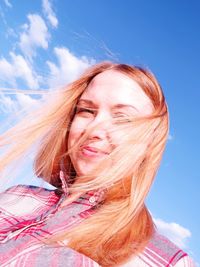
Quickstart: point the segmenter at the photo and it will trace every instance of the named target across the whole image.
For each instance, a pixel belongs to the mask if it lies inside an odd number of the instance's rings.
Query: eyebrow
[[[87,104],[97,108],[98,107],[93,101],[86,99],[80,99],[78,103],[78,105],[83,104]],[[139,110],[135,107],[131,105],[125,104],[117,104],[113,106],[113,109],[118,108],[128,108],[126,107],[130,108],[134,108],[133,109],[138,111]]]

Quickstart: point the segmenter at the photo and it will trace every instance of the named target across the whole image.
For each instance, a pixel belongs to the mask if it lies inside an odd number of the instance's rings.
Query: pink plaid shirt
[[[86,256],[66,247],[61,244],[55,245],[50,245],[44,244],[43,239],[54,234],[58,234],[76,225],[95,212],[95,207],[99,201],[97,193],[88,193],[74,202],[64,207],[60,208],[61,203],[65,200],[65,194],[59,195],[57,190],[52,190],[31,186],[23,186],[19,185],[11,188],[0,194],[0,266],[3,267],[21,267],[25,266],[32,267],[57,267],[61,266],[70,267],[91,267],[100,266],[96,262]],[[149,266],[154,267],[158,266],[163,267],[165,266],[186,267],[194,266],[190,258],[181,250],[167,239],[156,233],[143,252],[129,261],[129,262],[120,266],[128,267]]]

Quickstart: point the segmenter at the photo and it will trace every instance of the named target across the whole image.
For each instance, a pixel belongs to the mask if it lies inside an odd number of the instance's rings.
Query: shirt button
[[[89,202],[92,204],[94,204],[96,200],[97,199],[93,196],[92,195],[89,199]]]

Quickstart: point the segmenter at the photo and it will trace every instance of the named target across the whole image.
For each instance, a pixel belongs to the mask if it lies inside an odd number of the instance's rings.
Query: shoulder
[[[43,203],[47,203],[58,199],[59,197],[55,194],[55,190],[52,190],[36,186],[30,185],[16,185],[18,186],[13,186],[4,191],[5,192],[0,193],[0,200],[2,204],[2,201],[6,201],[7,202],[15,199],[16,200],[22,201],[25,199],[37,200],[39,202]]]
[[[155,232],[151,239],[143,251],[143,252],[136,256],[130,259],[126,264],[122,265],[124,267],[132,267],[136,266],[147,267],[147,266],[152,267],[160,266],[165,267],[163,266],[178,267],[193,267],[195,266],[192,260],[188,255],[186,252],[185,252],[164,236],[156,232]]]
[[[147,255],[154,253],[154,255],[160,258],[160,261],[166,261],[170,263],[173,266],[182,258],[188,255],[187,254],[186,252],[185,252],[176,245],[166,237],[162,235],[157,232],[156,231],[148,244],[145,249],[144,253]]]
[[[74,266],[79,267],[87,266],[94,267],[99,267],[101,266],[90,258],[70,248],[64,247],[57,247],[45,245],[31,249],[29,247],[29,251],[25,251],[19,256],[21,257],[12,259],[9,263],[13,266],[18,266],[19,263],[23,262],[25,267],[26,266],[30,266],[35,267],[39,266],[48,267],[57,267],[61,266],[70,267]]]
[[[11,187],[10,187],[4,191],[0,193],[3,194],[8,193],[12,193],[17,194],[21,192],[24,193],[28,193],[41,192],[45,193],[43,192],[51,192],[55,190],[52,190],[48,189],[41,187],[40,187],[33,185],[28,185],[18,184],[20,185],[15,185]]]
[[[189,258],[188,254],[181,249],[175,244],[166,237],[162,235],[157,232],[155,232],[151,240],[150,241],[147,245],[142,255],[145,259],[150,258],[157,261],[161,264],[165,264],[166,263],[171,265],[169,266],[177,266],[177,265],[178,263],[183,262],[187,263],[188,262],[184,260]],[[179,266],[190,266],[188,265],[178,265]]]
[[[29,185],[18,185],[12,187],[1,193],[0,194],[0,211],[11,215],[22,216],[28,214],[46,207],[50,207],[58,201],[59,197],[56,195],[54,190],[51,190],[35,186]]]
[[[171,265],[171,264],[166,262],[162,264],[158,263],[155,259],[152,259],[150,263],[149,260],[145,262],[140,256],[137,256],[131,259],[126,263],[122,265],[119,266],[122,267],[155,267],[159,267],[157,266],[164,267],[196,267],[196,266],[193,261],[189,256],[185,256],[179,260],[178,261],[175,265]]]
[[[186,256],[182,258],[175,264],[175,267],[194,267],[196,266],[194,262],[189,256]]]

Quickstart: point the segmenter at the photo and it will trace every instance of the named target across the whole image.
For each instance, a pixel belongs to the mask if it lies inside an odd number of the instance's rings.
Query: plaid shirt
[[[31,186],[25,186],[19,185],[11,188],[0,194],[0,266],[3,267],[21,267],[25,266],[32,267],[57,267],[61,266],[70,267],[92,267],[99,266],[96,262],[86,256],[75,251],[60,244],[56,246],[44,244],[43,239],[54,234],[58,234],[76,225],[92,214],[95,206],[98,202],[99,194],[90,192],[85,195],[74,202],[64,207],[60,208],[61,203],[65,200],[65,195],[58,195],[56,190],[52,190]],[[120,266],[129,267],[148,266],[155,267],[159,266],[162,267],[166,266],[185,267],[194,266],[190,258],[181,250],[167,239],[156,233],[143,252],[129,261],[128,263]]]

